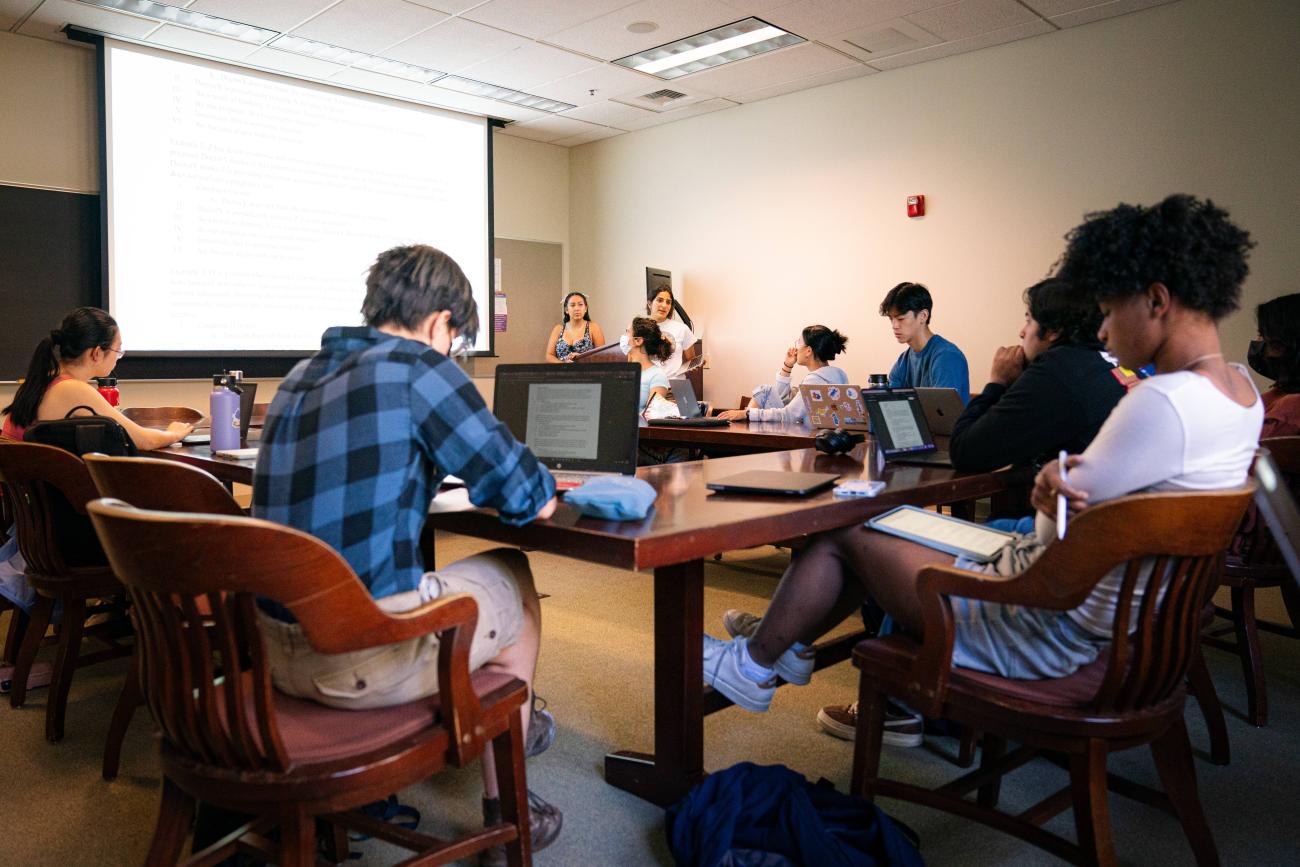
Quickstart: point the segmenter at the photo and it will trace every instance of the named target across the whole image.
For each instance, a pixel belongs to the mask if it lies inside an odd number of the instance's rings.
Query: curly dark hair
[[[1241,285],[1249,271],[1246,260],[1254,244],[1248,233],[1229,221],[1227,213],[1208,199],[1203,201],[1186,194],[1173,194],[1152,207],[1121,204],[1111,210],[1087,214],[1084,222],[1066,235],[1067,247],[1055,275],[1099,300],[1137,296],[1159,281],[1184,307],[1203,312],[1217,322],[1240,307]]]
[[[802,330],[801,335],[804,345],[809,347],[817,359],[822,362],[828,362],[844,351],[849,338],[837,330],[833,330],[823,325],[810,325]]]
[[[1294,293],[1270,300],[1259,305],[1255,311],[1259,335],[1268,344],[1280,350],[1282,354],[1278,357],[1276,377],[1278,387],[1287,392],[1300,392],[1300,293]]]
[[[1039,324],[1040,333],[1056,331],[1059,335],[1052,345],[1074,345],[1089,348],[1100,349],[1102,344],[1098,337],[1102,317],[1095,300],[1060,279],[1048,278],[1029,287],[1023,292],[1023,299],[1030,316]]]
[[[654,361],[665,361],[672,356],[674,349],[671,339],[662,333],[657,322],[653,319],[648,317],[635,317],[632,321],[632,337],[638,337],[644,339],[643,347],[648,356]]]

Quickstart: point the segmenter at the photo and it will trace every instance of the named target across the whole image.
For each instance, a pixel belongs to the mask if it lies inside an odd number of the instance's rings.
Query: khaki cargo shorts
[[[434,634],[394,644],[341,654],[321,654],[311,647],[299,624],[280,621],[258,612],[275,688],[286,694],[342,709],[366,709],[394,706],[438,693],[437,665],[439,640]],[[524,625],[521,592],[508,566],[491,551],[455,562],[438,571],[425,573],[417,589],[375,600],[379,607],[391,613],[405,612],[441,596],[464,592],[473,596],[478,606],[478,619],[470,650],[470,669],[475,670],[517,641]]]

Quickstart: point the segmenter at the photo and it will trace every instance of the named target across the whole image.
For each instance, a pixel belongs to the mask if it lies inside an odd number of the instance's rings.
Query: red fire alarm
[[[909,218],[921,217],[925,215],[925,195],[915,195],[907,197],[907,214]]]

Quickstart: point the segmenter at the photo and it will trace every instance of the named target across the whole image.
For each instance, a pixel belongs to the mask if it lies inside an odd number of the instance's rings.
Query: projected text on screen
[[[186,58],[107,43],[106,89],[109,299],[133,352],[275,351],[315,349],[326,326],[360,324],[365,275],[378,252],[399,244],[427,243],[448,252],[466,272],[479,307],[480,333],[476,350],[488,349],[488,162],[486,121]]]

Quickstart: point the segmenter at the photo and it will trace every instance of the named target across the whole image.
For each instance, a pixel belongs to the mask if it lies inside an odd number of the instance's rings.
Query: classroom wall
[[[94,53],[89,48],[0,32],[0,165],[0,183],[81,192],[99,192],[98,123],[95,96]],[[498,134],[494,135],[494,213],[496,234],[500,237],[561,243],[565,248],[564,283],[567,287],[567,252],[569,245],[569,199],[568,150],[555,146]],[[206,410],[209,384],[202,382],[149,382],[122,382],[123,405],[133,406],[187,405]],[[510,327],[537,329],[538,357],[553,322],[525,323],[515,318]],[[279,381],[259,381],[259,400],[270,400]],[[8,405],[16,386],[0,384],[0,406]],[[476,384],[490,400],[491,378],[475,377]]]
[[[852,338],[842,363],[854,379],[887,369],[900,350],[876,308],[887,290],[902,279],[928,283],[936,298],[935,329],[967,351],[975,389],[984,384],[994,347],[1018,342],[1022,289],[1044,276],[1062,250],[1062,236],[1087,212],[1125,202],[1151,203],[1174,191],[1209,196],[1228,209],[1257,239],[1243,312],[1225,323],[1228,355],[1243,360],[1257,302],[1298,289],[1300,169],[1293,150],[1300,135],[1300,68],[1295,52],[1300,6],[1291,0],[1245,2],[1183,1],[1044,36],[805,91],[581,146],[571,153],[571,283],[589,289],[607,334],[617,332],[642,303],[645,265],[670,267],[690,314],[705,325],[708,397],[725,405],[773,376],[801,326],[818,321],[842,329]],[[912,221],[905,216],[905,197],[925,193],[929,215]]]

